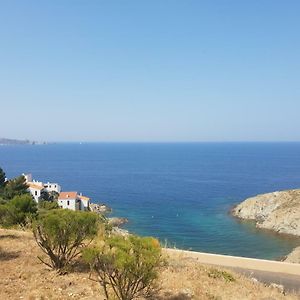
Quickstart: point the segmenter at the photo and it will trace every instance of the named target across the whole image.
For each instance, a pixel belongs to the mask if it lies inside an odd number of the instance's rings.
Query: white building
[[[90,206],[90,198],[82,195],[81,193],[79,196],[79,198],[81,201],[81,203],[83,210],[89,210]]]
[[[46,191],[51,192],[57,192],[59,194],[61,192],[61,188],[60,185],[59,185],[56,183],[51,183],[50,182],[43,184],[43,185]]]
[[[90,198],[78,194],[77,192],[72,191],[70,192],[61,192],[59,195],[58,200],[58,204],[61,208],[75,210],[83,210],[81,211],[89,210],[89,208]]]
[[[83,210],[81,211],[89,210],[90,202],[90,198],[76,192],[61,192],[61,186],[57,183],[51,183],[49,182],[45,183],[38,181],[33,180],[31,174],[23,174],[26,180],[27,186],[28,184],[28,189],[35,201],[38,203],[40,199],[42,192],[45,191],[49,193],[53,192],[57,192],[59,195],[57,200],[59,207],[66,209],[77,210]]]
[[[21,174],[25,177],[27,183],[28,182],[32,182],[33,181],[32,178],[32,174],[28,173],[30,174],[23,174],[25,173]]]
[[[23,174],[24,178],[25,177],[27,185],[29,186],[28,189],[35,201],[38,202],[42,191],[52,192],[56,192],[59,194],[61,191],[61,186],[56,183],[51,183],[49,182],[44,184],[43,182],[33,180],[32,178],[32,174]]]
[[[29,191],[32,196],[37,203],[38,203],[39,199],[40,199],[41,193],[44,188],[42,185],[32,182],[27,182],[28,188]]]

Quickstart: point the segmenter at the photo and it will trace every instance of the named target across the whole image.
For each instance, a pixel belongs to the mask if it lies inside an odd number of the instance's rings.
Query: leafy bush
[[[6,177],[5,173],[1,167],[0,168],[0,190],[3,189],[6,183]]]
[[[1,204],[0,207],[0,224],[3,226],[7,226],[6,222],[7,224],[6,218],[7,220],[7,208],[6,204]]]
[[[226,281],[227,282],[233,282],[235,281],[235,277],[234,279],[233,275],[226,271],[222,270],[220,270],[212,268],[208,272],[208,276],[212,278],[218,279],[222,279]]]
[[[6,200],[10,200],[14,198],[15,196],[19,196],[25,194],[29,194],[28,190],[28,186],[27,186],[25,177],[24,176],[20,176],[5,182],[5,184],[1,190],[1,197]]]
[[[84,242],[90,242],[97,233],[98,227],[98,222],[99,218],[96,214],[89,212],[84,212],[59,209],[60,210],[51,210],[44,214],[39,216],[33,224],[33,231],[36,242],[45,254],[47,254],[49,261],[46,261],[39,257],[42,262],[51,268],[59,271],[59,273],[66,271],[66,269],[79,254]]]
[[[49,191],[43,190],[41,192],[41,196],[39,197],[39,201],[44,201],[53,202],[58,199],[59,193],[55,191],[47,192]]]
[[[39,200],[38,207],[39,209],[46,210],[58,209],[59,207],[58,203],[56,202],[58,201],[47,201]]]
[[[16,196],[5,204],[0,205],[0,222],[3,226],[7,227],[15,225],[19,225],[23,227],[33,218],[36,216],[37,210],[37,206],[35,202],[30,195],[23,195],[19,196]]]
[[[164,263],[161,254],[161,248],[159,243],[155,238],[131,236],[127,237],[115,236],[109,238],[96,246],[88,248],[83,251],[83,258],[90,264],[91,270],[97,274],[97,280],[103,288],[106,298],[109,299],[110,295],[114,294],[117,299],[124,300],[130,300],[139,297],[148,297],[152,295],[155,290],[155,282],[157,278],[159,269]]]

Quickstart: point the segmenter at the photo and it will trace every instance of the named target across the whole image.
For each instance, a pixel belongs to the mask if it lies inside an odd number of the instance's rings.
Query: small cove
[[[275,259],[285,256],[295,247],[300,245],[300,240],[256,228],[252,222],[241,222],[227,213],[232,206],[251,196],[263,193],[300,187],[300,143],[174,143],[164,144],[146,143],[142,144],[128,143],[77,143],[57,144],[26,146],[0,146],[0,165],[10,178],[24,172],[30,172],[37,180],[59,182],[65,191],[77,190],[91,197],[94,202],[104,203],[113,208],[113,215],[129,218],[126,228],[138,234],[155,236],[168,245],[191,250],[258,258]]]

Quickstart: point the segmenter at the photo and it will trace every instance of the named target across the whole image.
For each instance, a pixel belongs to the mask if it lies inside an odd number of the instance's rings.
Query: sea
[[[132,232],[140,235],[157,237],[164,246],[196,251],[268,259],[278,259],[286,255],[295,247],[300,245],[299,239],[285,235],[279,235],[269,231],[257,229],[252,221],[241,221],[231,216],[230,211],[232,207],[247,198],[258,194],[282,190],[300,188],[300,143],[289,143],[57,143],[42,145],[20,145],[0,146],[0,164],[9,179],[24,173],[32,173],[34,179],[46,182],[58,182],[65,191],[78,191],[89,197],[96,203],[105,203],[113,209],[111,216],[126,217],[129,221],[125,228]]]

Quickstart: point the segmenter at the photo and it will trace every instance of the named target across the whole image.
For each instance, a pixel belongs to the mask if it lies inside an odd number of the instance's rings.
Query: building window
[[[38,194],[36,190],[35,192],[35,196],[39,195]]]
[[[70,203],[68,199],[67,201],[67,205],[69,206],[69,202]]]

